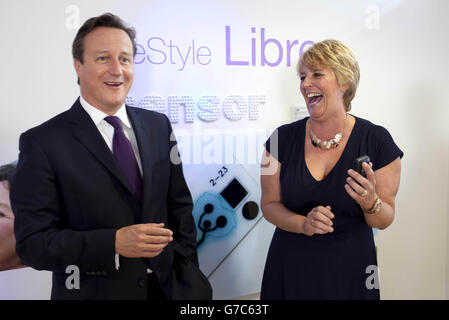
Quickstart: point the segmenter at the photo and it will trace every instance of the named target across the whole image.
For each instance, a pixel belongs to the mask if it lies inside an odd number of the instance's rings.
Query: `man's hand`
[[[159,255],[162,251],[173,239],[173,232],[165,227],[163,223],[156,224],[154,223],[149,223],[147,224],[141,224],[133,225],[119,229],[116,233],[115,251],[122,256],[130,258],[151,258]]]

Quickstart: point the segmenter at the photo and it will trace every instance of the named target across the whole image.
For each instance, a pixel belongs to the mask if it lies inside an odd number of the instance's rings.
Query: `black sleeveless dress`
[[[304,157],[305,131],[307,118],[279,127],[266,142],[265,147],[281,164],[280,178],[282,198],[282,203],[293,212],[306,216],[311,209],[320,205],[325,206],[330,205],[335,216],[333,223],[334,232],[323,235],[308,236],[289,232],[276,228],[272,239],[267,258],[262,282],[261,299],[379,299],[377,261],[372,228],[365,223],[361,207],[348,195],[344,187],[348,176],[347,170],[351,168],[355,159],[363,155],[369,155],[374,170],[382,168],[403,155],[386,129],[361,118],[355,117],[356,121],[344,151],[335,166],[323,180],[317,181],[308,170]],[[274,147],[277,134],[278,148]]]

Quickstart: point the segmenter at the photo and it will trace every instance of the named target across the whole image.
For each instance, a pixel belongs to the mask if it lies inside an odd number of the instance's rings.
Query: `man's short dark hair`
[[[135,55],[137,48],[135,39],[136,35],[135,29],[126,25],[121,19],[121,18],[111,13],[106,13],[99,16],[88,19],[81,27],[78,31],[72,45],[72,53],[73,57],[82,63],[84,63],[83,57],[84,51],[84,39],[86,35],[98,27],[108,27],[120,29],[126,32],[130,38],[133,46],[133,55]]]
[[[16,165],[14,164],[8,164],[6,165],[0,166],[0,181],[1,183],[6,182],[8,183],[4,185],[9,189],[10,185],[11,187],[13,177],[16,169]]]

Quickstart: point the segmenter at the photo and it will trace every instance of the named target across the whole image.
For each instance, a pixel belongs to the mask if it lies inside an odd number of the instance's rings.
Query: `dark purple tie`
[[[130,142],[125,135],[121,125],[121,121],[118,117],[114,116],[108,116],[104,119],[115,128],[113,139],[113,153],[115,158],[125,175],[134,193],[135,198],[141,203],[142,201],[142,180],[139,169],[137,161]]]

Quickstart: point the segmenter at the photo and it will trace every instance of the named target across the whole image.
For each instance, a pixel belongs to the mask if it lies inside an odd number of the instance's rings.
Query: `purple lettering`
[[[161,38],[155,37],[153,37],[149,39],[147,43],[149,49],[152,51],[160,52],[163,56],[163,60],[159,62],[153,61],[150,59],[150,55],[148,53],[147,58],[150,63],[157,64],[161,64],[165,63],[166,59],[166,55],[163,51],[155,49],[150,46],[150,41],[155,40],[160,40],[165,47],[165,41]]]
[[[168,46],[166,46],[170,48],[170,60],[171,64],[175,64],[177,63],[173,61],[173,53],[172,49],[176,46],[172,45],[172,40],[170,40],[170,42]]]
[[[283,53],[282,46],[279,41],[273,38],[268,38],[270,39],[265,40],[265,29],[261,27],[261,65],[263,66],[266,64],[273,67],[279,65],[279,64],[282,60],[283,56]],[[265,56],[265,52],[266,46],[268,43],[272,43],[276,45],[278,49],[278,59],[274,62],[273,63],[268,61]]]
[[[293,46],[298,44],[298,40],[296,40],[291,43],[290,44],[290,40],[287,40],[287,47],[286,51],[287,57],[287,66],[291,66],[291,50]]]
[[[180,58],[182,62],[182,68],[180,69],[178,69],[178,71],[182,71],[184,68],[186,64],[188,57],[190,53],[191,48],[190,45],[186,54],[186,55],[184,60],[181,52],[179,49],[179,47],[176,47],[178,51]]]
[[[145,60],[145,49],[142,45],[138,44],[136,44],[136,53],[134,59],[134,64],[140,64],[144,62]],[[138,56],[140,55],[143,55],[143,58],[140,60],[138,60]],[[142,49],[143,52],[140,52],[139,49]]]
[[[304,51],[304,47],[307,45],[313,45],[314,43],[313,41],[307,40],[308,41],[304,41],[301,46],[300,49],[299,53],[300,55],[301,57]]]
[[[251,43],[252,61],[252,66],[255,66],[256,64],[256,39],[254,38],[251,39]],[[252,27],[251,30],[252,33],[256,33],[256,28]]]
[[[199,64],[204,65],[208,65],[211,61],[211,52],[209,48],[204,46],[201,46],[197,51],[197,60]],[[206,61],[208,62],[202,62],[200,59],[200,57],[208,57],[210,58]],[[203,54],[201,54],[202,49],[204,51],[208,50],[207,51],[207,53]]]
[[[249,65],[249,62],[247,61],[235,61],[231,60],[231,50],[230,43],[231,41],[230,26],[226,26],[225,28],[226,52],[226,65]]]
[[[195,53],[194,44],[194,40],[192,40],[192,63],[194,66],[195,62]]]

